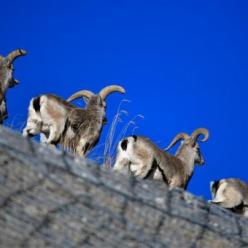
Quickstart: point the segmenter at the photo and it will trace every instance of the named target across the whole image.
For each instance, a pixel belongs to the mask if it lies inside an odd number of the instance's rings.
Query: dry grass
[[[130,101],[125,99],[123,99],[120,103],[117,109],[117,111],[110,126],[105,142],[103,157],[103,166],[107,168],[111,168],[113,166],[116,150],[117,147],[119,142],[128,132],[131,126],[133,126],[132,133],[131,131],[132,135],[134,132],[138,127],[136,124],[136,120],[139,118],[145,119],[144,118],[140,113],[127,122],[122,129],[121,128],[118,136],[117,133],[117,128],[118,124],[123,123],[124,123],[123,118],[127,117],[128,115],[128,111],[122,108],[124,103],[130,103]]]

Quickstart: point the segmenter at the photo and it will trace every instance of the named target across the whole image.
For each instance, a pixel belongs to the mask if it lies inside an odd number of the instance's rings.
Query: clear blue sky
[[[136,134],[148,136],[161,147],[165,147],[176,134],[182,131],[190,133],[197,127],[209,128],[211,136],[209,142],[200,145],[207,165],[195,168],[195,173],[189,186],[189,192],[209,198],[209,182],[214,179],[229,177],[240,177],[248,182],[248,118],[247,114],[248,52],[248,2],[234,0],[186,1],[146,0],[104,1],[90,0],[66,1],[62,0],[58,1],[48,0],[38,1],[26,0],[1,1],[1,33],[0,54],[5,55],[13,49],[21,47],[28,51],[28,55],[15,61],[15,76],[21,81],[20,85],[8,91],[8,101],[9,119],[5,124],[20,131],[26,120],[27,108],[31,97],[44,93],[55,93],[65,98],[77,90],[88,89],[96,92],[108,84],[116,83],[125,87],[127,91],[125,98],[132,102],[121,105],[129,114],[123,117],[116,134],[137,114],[142,114],[145,118],[136,120],[136,124],[139,128],[134,130]],[[104,142],[112,119],[123,96],[116,94],[109,96],[107,102],[108,106],[107,113],[109,124],[105,126],[99,146],[92,156],[102,155]],[[132,133],[132,124],[126,134]]]

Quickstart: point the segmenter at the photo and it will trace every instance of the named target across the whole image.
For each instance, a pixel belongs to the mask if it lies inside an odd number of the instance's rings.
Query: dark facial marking
[[[121,142],[121,147],[124,151],[125,150],[127,149],[128,141],[129,140],[125,139]]]
[[[197,147],[197,152],[200,158],[202,157],[199,147]]]
[[[217,181],[213,181],[215,182],[213,183],[211,188],[215,196],[217,189],[218,189],[220,180],[215,180]]]
[[[33,101],[33,106],[36,112],[39,112],[40,110],[40,97],[36,97]]]
[[[135,142],[137,141],[137,136],[135,135],[131,136],[133,137]]]

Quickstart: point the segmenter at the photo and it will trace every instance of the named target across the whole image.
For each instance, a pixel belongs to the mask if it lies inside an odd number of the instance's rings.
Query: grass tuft
[[[117,147],[119,142],[126,134],[131,126],[135,126],[132,130],[132,135],[134,132],[138,127],[136,124],[136,120],[139,118],[144,119],[143,115],[139,114],[135,116],[130,120],[124,126],[119,133],[119,134],[116,138],[116,133],[117,127],[119,123],[124,123],[123,121],[123,117],[127,117],[128,115],[128,111],[122,108],[124,103],[130,103],[130,101],[126,99],[123,99],[120,103],[117,109],[117,111],[110,126],[105,142],[105,144],[103,156],[103,166],[106,168],[110,168],[112,167],[114,163],[114,159]]]

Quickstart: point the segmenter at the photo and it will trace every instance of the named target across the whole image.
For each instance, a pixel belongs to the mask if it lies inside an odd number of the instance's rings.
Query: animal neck
[[[0,63],[0,84],[1,92],[4,94],[8,88],[8,82],[9,80],[7,79],[12,78],[11,72],[7,71],[5,70],[7,69],[1,68],[2,66]]]
[[[1,72],[0,73],[0,90],[2,95],[6,90],[6,84],[5,80],[2,79]]]
[[[5,98],[5,97],[1,87],[0,88],[0,104]],[[1,83],[1,82],[0,81],[0,83]]]
[[[3,95],[4,95],[9,87],[8,85],[8,81],[6,80],[1,80],[0,78],[0,90]]]
[[[191,176],[193,172],[194,168],[194,155],[190,149],[186,146],[179,148],[176,154],[176,157],[181,160],[184,166],[185,174],[186,172],[187,176]]]

